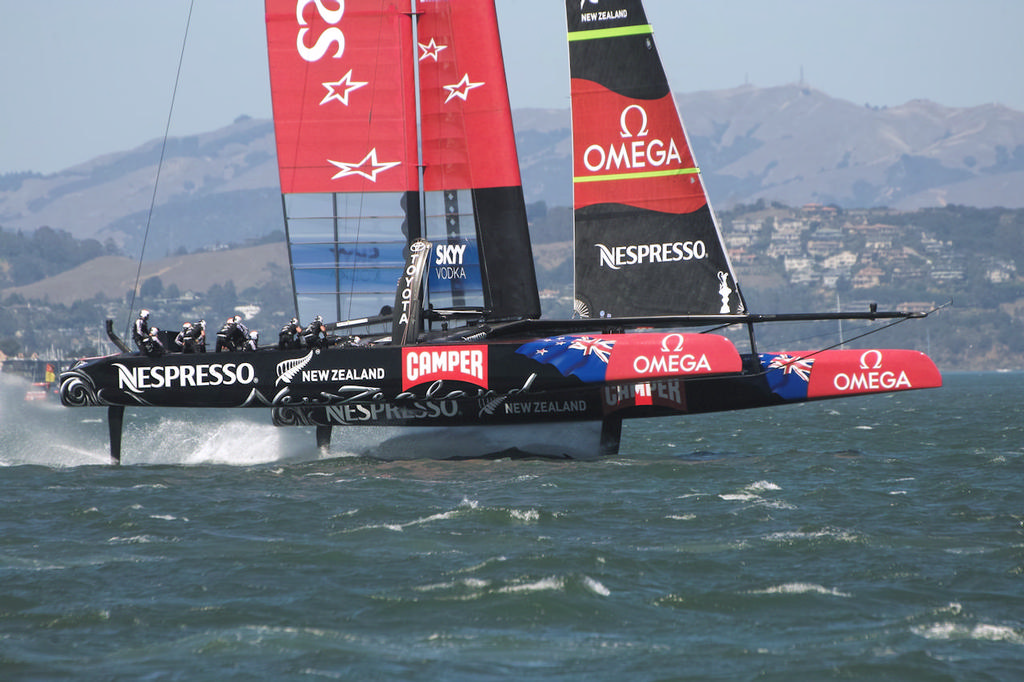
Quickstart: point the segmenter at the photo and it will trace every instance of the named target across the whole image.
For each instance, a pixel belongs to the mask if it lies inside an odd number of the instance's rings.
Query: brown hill
[[[771,88],[745,87],[677,95],[677,101],[716,209],[765,200],[800,206],[805,203],[834,204],[848,208],[884,206],[906,210],[955,204],[982,207],[1024,207],[1024,114],[995,104],[956,109],[921,100],[885,109],[841,100],[809,87],[790,85]],[[230,126],[208,133],[169,140],[150,228],[149,253],[174,253],[181,245],[191,250],[218,243],[241,243],[282,228],[281,209],[271,122],[241,118]],[[154,141],[130,151],[111,154],[52,175],[18,174],[0,178],[0,225],[7,229],[32,231],[43,225],[66,230],[78,238],[110,239],[130,253],[138,252],[148,222],[161,141]],[[526,202],[544,202],[550,207],[571,206],[571,138],[569,109],[523,109],[514,113]]]

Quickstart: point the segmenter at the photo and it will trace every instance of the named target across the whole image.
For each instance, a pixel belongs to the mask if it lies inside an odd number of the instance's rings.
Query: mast
[[[415,136],[417,181],[414,189],[407,192],[406,201],[407,206],[405,260],[405,266],[399,280],[392,312],[392,324],[391,343],[395,345],[415,344],[423,327],[423,314],[424,301],[422,293],[431,244],[423,239],[425,232],[424,218],[426,214],[424,183],[424,166],[422,124],[422,102],[419,61],[416,57],[412,61],[414,113],[413,126]],[[420,15],[417,10],[416,0],[410,0],[410,23],[411,39],[414,49],[419,44],[418,33]]]
[[[424,168],[422,124],[422,108],[419,59],[413,59],[413,76],[414,88],[413,92],[415,116],[416,156],[417,181],[415,191],[416,205],[420,209],[416,212],[415,219],[410,214],[409,223],[409,233],[407,237],[407,242],[410,246],[415,240],[424,236],[423,215],[425,217]],[[412,43],[414,47],[419,44],[418,37],[419,20],[420,16],[417,10],[417,0],[410,0]]]

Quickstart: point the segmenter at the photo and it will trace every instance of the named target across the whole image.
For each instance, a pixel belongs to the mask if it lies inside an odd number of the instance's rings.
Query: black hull
[[[942,382],[928,357],[909,351],[867,351],[878,355],[877,375],[907,376],[903,381],[867,378],[846,382],[847,390],[830,395],[782,392],[765,365],[765,356],[737,355],[736,366],[743,370],[720,373],[639,374],[619,380],[593,380],[593,376],[564,375],[557,365],[537,361],[521,353],[522,342],[493,342],[475,345],[350,347],[316,350],[191,354],[170,354],[157,359],[128,353],[83,361],[61,375],[61,400],[65,406],[241,407],[272,408],[278,424],[449,426],[603,420],[608,417],[640,418],[744,409],[847,395],[931,387]],[[860,351],[825,351],[815,355],[816,359],[851,353],[851,373],[871,374]],[[882,367],[882,355],[899,358]]]
[[[634,376],[622,381],[594,381],[563,373],[554,365],[535,361],[518,351],[523,342],[492,342],[478,345],[349,347],[311,350],[192,354],[169,354],[157,359],[128,353],[83,361],[61,375],[61,400],[65,406],[186,407],[216,408],[239,407],[274,408],[275,420],[281,424],[468,425],[602,420],[611,414],[640,417],[762,406],[779,402],[762,373],[738,374],[716,378],[709,376]],[[642,381],[650,389],[641,388],[638,405],[636,384]],[[748,355],[741,362],[757,364]]]
[[[769,353],[740,355],[727,337],[711,334],[648,331],[629,334],[599,334],[399,346],[346,346],[321,349],[166,355],[157,359],[129,353],[85,360],[61,374],[60,395],[64,406],[108,406],[113,447],[125,407],[263,408],[271,410],[275,425],[316,426],[320,445],[328,445],[333,426],[414,427],[475,427],[505,431],[504,443],[514,448],[521,442],[541,443],[530,429],[568,424],[591,424],[592,443],[563,449],[593,454],[617,452],[621,420],[727,411],[838,397],[941,386],[941,376],[928,356],[909,350],[828,350],[811,353]],[[562,437],[557,428],[545,429],[547,444],[560,453]],[[112,447],[112,457],[119,460],[119,448]]]

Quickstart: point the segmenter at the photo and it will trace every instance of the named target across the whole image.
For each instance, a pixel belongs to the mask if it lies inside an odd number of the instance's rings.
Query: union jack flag
[[[814,361],[800,357],[795,357],[788,354],[781,354],[775,356],[768,365],[768,369],[781,369],[784,374],[794,373],[805,381],[809,380],[811,369]]]
[[[766,378],[772,392],[787,400],[806,400],[808,391],[808,384],[814,360],[786,353],[779,354],[760,354],[760,360],[766,372]]]
[[[586,382],[597,382],[604,381],[610,356],[616,341],[597,337],[564,335],[532,341],[519,347],[516,352],[542,363],[553,365],[564,376],[574,375]]]
[[[584,336],[576,339],[569,345],[569,349],[578,350],[582,350],[584,356],[593,354],[599,359],[607,365],[614,342],[597,338],[593,338]]]

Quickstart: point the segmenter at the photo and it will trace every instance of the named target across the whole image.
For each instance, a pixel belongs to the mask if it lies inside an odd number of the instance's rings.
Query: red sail
[[[424,182],[426,191],[465,188],[515,187],[521,185],[494,3],[475,0],[443,0],[418,4],[421,15],[418,31],[423,150],[425,167]]]
[[[268,45],[280,175],[296,305],[300,318],[334,311],[339,320],[372,315],[391,302],[411,239],[428,237],[437,247],[427,284],[430,306],[478,308],[493,320],[539,316],[540,311],[494,4],[486,0],[266,0]]]
[[[268,50],[281,186],[284,194],[322,192],[396,191],[415,189],[417,184],[413,84],[413,53],[410,0],[353,0],[326,2],[319,0],[266,0]]]

